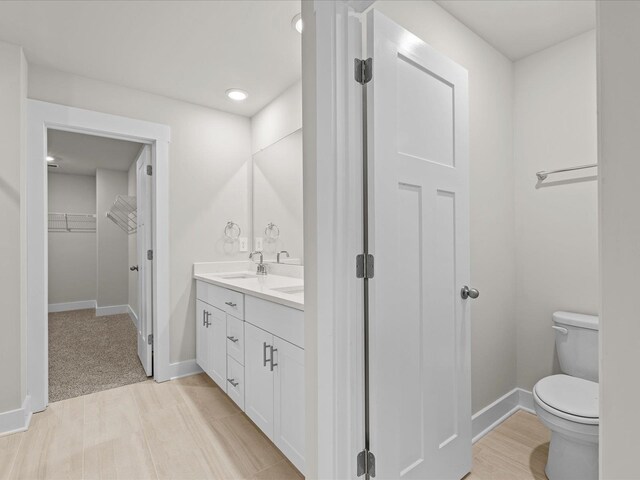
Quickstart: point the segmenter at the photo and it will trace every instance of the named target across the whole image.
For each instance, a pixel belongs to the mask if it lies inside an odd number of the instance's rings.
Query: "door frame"
[[[27,154],[26,169],[27,295],[27,366],[26,370],[27,390],[33,412],[44,410],[48,404],[48,290],[47,167],[45,159],[47,152],[47,130],[51,128],[66,131],[132,141],[151,145],[153,173],[152,183],[154,207],[152,217],[154,259],[153,280],[153,318],[154,376],[157,382],[170,380],[169,351],[169,278],[169,156],[170,128],[165,125],[40,101],[27,99]]]
[[[302,39],[303,119],[305,295],[305,400],[306,411],[305,438],[305,475],[309,478],[341,479],[356,478],[357,455],[364,447],[363,400],[363,292],[362,281],[355,277],[355,258],[362,250],[362,88],[354,79],[354,58],[362,58],[363,52],[361,15],[375,0],[302,1],[303,34]]]

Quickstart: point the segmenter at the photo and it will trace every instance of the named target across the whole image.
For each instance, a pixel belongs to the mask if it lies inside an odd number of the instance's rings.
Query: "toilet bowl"
[[[567,312],[555,312],[553,316],[557,351],[561,369],[563,373],[546,377],[537,382],[533,389],[534,408],[538,417],[545,426],[551,430],[551,438],[547,463],[545,472],[549,480],[598,480],[599,391],[598,378],[598,317]]]
[[[549,480],[598,480],[598,442],[599,424],[598,401],[598,384],[592,381],[561,374],[547,377],[538,382],[533,390],[534,406],[537,416],[545,426],[551,430],[551,439],[548,459],[545,471]]]

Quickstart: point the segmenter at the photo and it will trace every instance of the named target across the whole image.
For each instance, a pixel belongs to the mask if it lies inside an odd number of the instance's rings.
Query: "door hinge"
[[[375,477],[375,457],[373,453],[365,449],[358,454],[357,459],[357,476],[359,477],[363,475],[366,475],[370,477]]]
[[[359,83],[363,85],[369,82],[372,78],[372,57],[365,60],[359,59],[356,58],[354,62],[354,72],[355,80]]]
[[[153,260],[153,250],[148,250],[147,253],[147,259],[149,260]]]
[[[148,344],[151,345],[153,344],[153,334],[149,334],[148,337]]]
[[[146,174],[150,176],[152,175],[152,171],[153,171],[152,165],[147,165],[146,168]]]
[[[356,257],[356,277],[369,279],[374,278],[374,256],[371,254],[358,254]]]

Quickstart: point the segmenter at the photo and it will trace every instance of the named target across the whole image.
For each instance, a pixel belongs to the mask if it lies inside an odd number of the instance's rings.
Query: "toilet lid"
[[[562,374],[547,377],[539,381],[534,388],[536,395],[546,404],[555,409],[571,415],[588,418],[599,418],[599,384],[591,381]]]

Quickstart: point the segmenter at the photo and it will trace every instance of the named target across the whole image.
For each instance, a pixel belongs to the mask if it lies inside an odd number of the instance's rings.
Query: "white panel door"
[[[271,364],[271,348],[273,344],[273,336],[269,333],[245,322],[245,412],[253,421],[269,438],[273,440],[273,423],[274,415],[273,374]]]
[[[368,13],[367,39],[368,55],[373,58],[373,79],[368,83],[369,145],[369,223],[370,251],[375,257],[375,277],[370,282],[370,390],[371,422],[370,447],[376,458],[376,479],[460,479],[471,469],[470,353],[468,300],[462,300],[460,290],[469,280],[468,106],[467,71],[376,11]]]
[[[146,171],[151,164],[150,146],[146,145],[138,158],[136,166],[137,200],[137,230],[136,235],[138,266],[139,271],[138,280],[138,355],[148,377],[152,375],[152,360],[153,346],[148,340],[153,328],[152,289],[152,275],[153,261],[147,259],[147,251],[152,249],[152,238],[151,217],[152,195],[151,178]]]
[[[227,356],[226,345],[227,341],[226,330],[227,332],[226,320],[227,314],[223,311],[217,308],[208,306],[209,318],[209,330],[208,345],[209,351],[208,355],[209,359],[209,369],[207,373],[219,386],[223,391],[227,392]]]
[[[211,307],[200,300],[196,300],[196,361],[202,370],[208,373],[209,369],[209,346],[208,311]]]
[[[299,470],[304,473],[305,459],[305,402],[304,387],[305,381],[304,350],[284,340],[274,337],[274,435],[273,440],[276,445]]]

